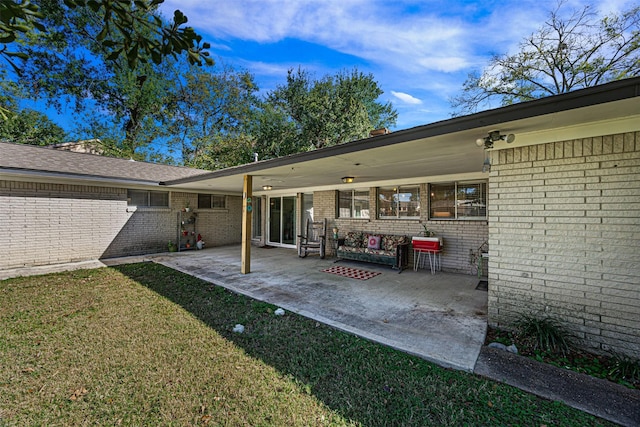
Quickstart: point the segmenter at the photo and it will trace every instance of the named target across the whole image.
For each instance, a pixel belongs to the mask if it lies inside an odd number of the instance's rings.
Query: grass
[[[275,316],[273,306],[228,291],[198,279],[155,264],[136,264],[0,281],[0,322],[4,327],[0,340],[0,425],[141,425],[291,426],[336,425],[393,426],[455,425],[594,426],[611,424],[560,403],[543,400],[522,391],[463,372],[444,369],[426,361],[334,329],[298,315]],[[243,335],[231,332],[237,322],[246,326]]]

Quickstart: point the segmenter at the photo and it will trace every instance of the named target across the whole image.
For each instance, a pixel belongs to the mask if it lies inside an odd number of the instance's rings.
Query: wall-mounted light
[[[483,164],[482,171],[484,173],[490,172],[491,170],[491,164],[490,159],[487,152],[487,156],[486,156]]]
[[[478,138],[475,142],[478,147],[484,147],[484,149],[489,149],[493,148],[493,143],[497,141],[503,140],[508,143],[512,143],[515,139],[515,135],[513,134],[501,135],[498,130],[489,132],[488,136],[483,138]]]
[[[341,179],[343,183],[351,183],[353,182],[355,178],[351,176],[344,176],[346,177],[342,177]]]
[[[272,190],[273,187],[270,185],[263,185],[262,188],[265,192],[266,191]]]

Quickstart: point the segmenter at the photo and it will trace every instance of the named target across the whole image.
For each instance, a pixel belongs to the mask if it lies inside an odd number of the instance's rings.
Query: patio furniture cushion
[[[362,248],[363,246],[364,234],[361,232],[348,232],[345,237],[344,245],[350,247],[358,248]]]
[[[381,243],[381,249],[388,251],[394,251],[396,247],[400,244],[405,244],[410,242],[410,238],[406,236],[392,235],[383,235]]]
[[[381,236],[375,235],[367,235],[367,248],[370,249],[380,249]]]
[[[389,265],[401,271],[408,263],[408,251],[410,238],[406,236],[401,236],[381,234],[354,232],[348,232],[343,239],[339,239],[339,242],[336,254],[339,259],[348,259]],[[369,245],[369,239],[374,240],[376,244]]]

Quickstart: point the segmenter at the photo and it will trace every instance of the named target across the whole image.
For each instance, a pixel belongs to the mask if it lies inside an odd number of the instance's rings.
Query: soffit
[[[635,131],[640,131],[640,100],[635,97],[607,103],[520,119],[498,122],[487,120],[485,125],[481,120],[475,125],[459,131],[447,129],[446,133],[438,134],[438,123],[403,131],[313,152],[314,158],[303,155],[246,165],[199,178],[190,182],[169,183],[168,187],[188,191],[209,191],[236,194],[242,191],[244,175],[253,175],[253,193],[262,194],[262,185],[271,185],[273,194],[280,192],[290,193],[333,188],[347,189],[379,185],[386,182],[399,182],[424,177],[436,180],[440,177],[482,177],[481,171],[486,152],[475,145],[475,139],[487,136],[489,131],[498,130],[503,134],[514,133],[517,139],[511,144],[501,141],[493,145],[496,150],[513,147]],[[353,176],[356,181],[348,186],[339,179],[344,176]],[[429,129],[430,136],[413,138],[412,134],[419,135]],[[391,141],[394,137],[400,140],[385,145],[384,139]]]

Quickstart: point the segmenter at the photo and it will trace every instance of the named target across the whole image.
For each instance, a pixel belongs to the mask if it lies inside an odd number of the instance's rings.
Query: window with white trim
[[[476,219],[481,220],[487,218],[487,181],[480,182],[459,182],[436,184],[430,184],[430,204],[429,219]]]
[[[133,190],[129,189],[127,192],[127,206],[146,207],[169,207],[169,192],[142,190]]]
[[[369,190],[347,190],[347,191],[338,191],[338,218],[370,218],[369,203]]]
[[[226,209],[226,196],[222,195],[208,194],[198,194],[198,209]]]
[[[420,185],[406,186],[384,187],[378,188],[378,218],[383,219],[418,219],[420,216]]]

